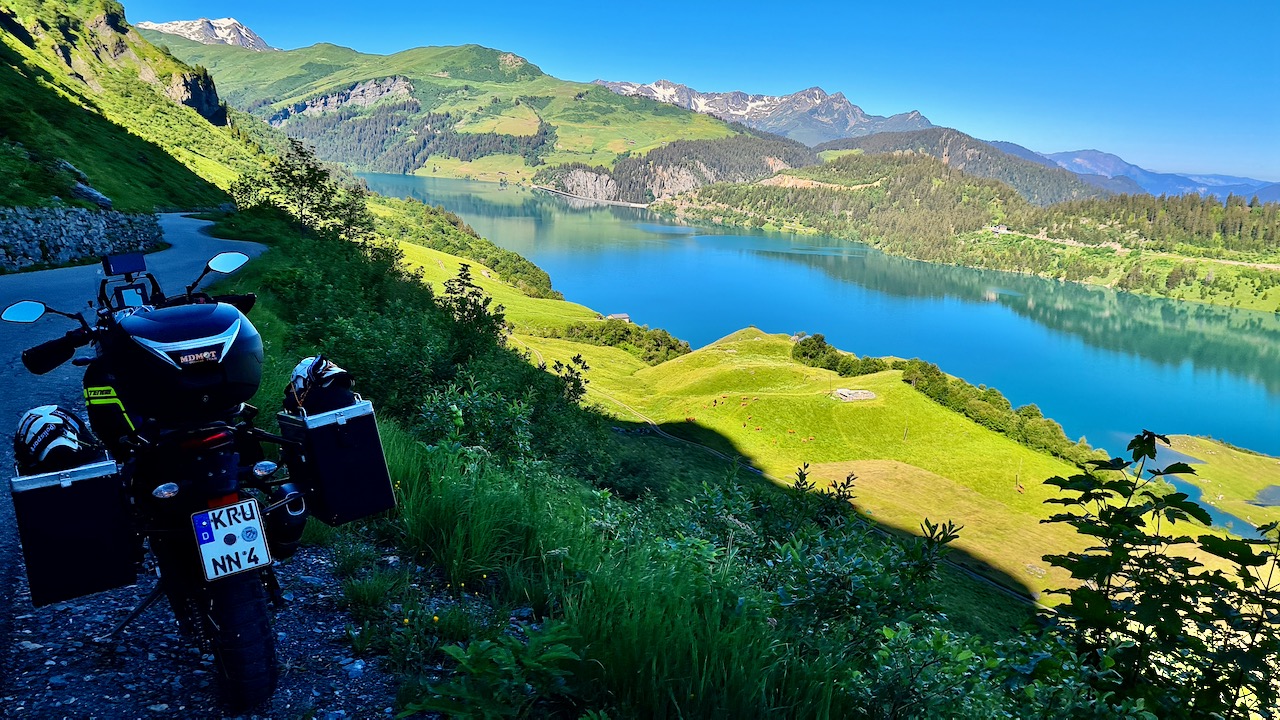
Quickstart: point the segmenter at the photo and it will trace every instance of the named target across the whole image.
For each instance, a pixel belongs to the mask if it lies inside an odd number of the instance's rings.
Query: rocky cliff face
[[[868,114],[852,103],[841,93],[829,94],[817,87],[784,96],[753,95],[742,92],[718,93],[703,93],[683,85],[664,80],[648,84],[596,80],[617,94],[649,98],[784,136],[812,145],[836,139],[862,136],[880,132],[906,131],[933,127],[926,117],[915,111],[886,117]]]
[[[159,23],[144,21],[136,23],[137,27],[179,36],[204,44],[213,45],[222,44],[236,46],[260,52],[276,51],[270,46],[256,33],[233,18],[214,19],[201,18],[196,20]]]
[[[166,96],[176,102],[190,107],[215,125],[225,125],[227,121],[226,109],[221,104],[214,82],[206,71],[197,70],[192,72],[176,73],[171,76],[170,81],[164,90]]]
[[[715,174],[704,165],[698,162],[696,168],[664,166],[660,165],[652,168],[648,180],[647,186],[654,198],[659,200],[671,197],[715,182]]]
[[[390,99],[407,100],[412,98],[413,84],[408,78],[397,76],[364,81],[337,92],[314,97],[280,110],[268,122],[277,127],[283,124],[293,115],[315,115],[334,111],[348,105],[367,107],[381,101]]]
[[[572,195],[595,200],[614,201],[618,200],[619,196],[617,183],[608,174],[593,172],[581,169],[575,169],[563,174],[559,179],[560,183],[560,189]]]

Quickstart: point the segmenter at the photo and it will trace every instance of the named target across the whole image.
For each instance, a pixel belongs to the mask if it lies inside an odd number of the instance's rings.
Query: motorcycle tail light
[[[230,443],[233,439],[233,435],[230,431],[222,430],[211,434],[192,437],[185,440],[180,443],[180,447],[184,450],[200,450],[213,448]]]
[[[226,495],[213,498],[210,498],[207,502],[207,507],[211,508],[217,508],[233,504],[240,501],[240,495],[237,493],[231,493]]]

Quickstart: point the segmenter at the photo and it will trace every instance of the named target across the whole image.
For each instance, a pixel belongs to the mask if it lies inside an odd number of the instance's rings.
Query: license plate
[[[212,509],[193,514],[192,521],[206,580],[211,581],[237,573],[269,565],[271,560],[262,526],[260,509],[256,500],[250,499],[230,505]]]

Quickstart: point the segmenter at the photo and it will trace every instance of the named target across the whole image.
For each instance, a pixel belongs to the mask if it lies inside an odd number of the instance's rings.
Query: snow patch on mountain
[[[196,20],[157,23],[146,21],[136,23],[136,27],[179,36],[204,44],[213,45],[222,44],[242,47],[259,52],[274,51],[259,35],[233,18],[210,19],[201,18]]]
[[[739,91],[724,93],[704,93],[668,80],[646,84],[598,80],[594,81],[620,95],[644,97],[784,136],[812,145],[836,139],[861,136],[881,132],[917,130],[932,127],[931,123],[917,111],[887,117],[870,115],[852,103],[841,93],[829,94],[821,88],[814,87],[784,96],[749,94]]]

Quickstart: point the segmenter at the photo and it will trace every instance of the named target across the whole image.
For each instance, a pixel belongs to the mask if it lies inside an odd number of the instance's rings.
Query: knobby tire
[[[258,573],[250,571],[208,583],[208,631],[217,668],[222,696],[226,704],[236,710],[250,709],[266,701],[274,692],[278,676],[275,651],[275,637],[270,628],[266,592]]]

